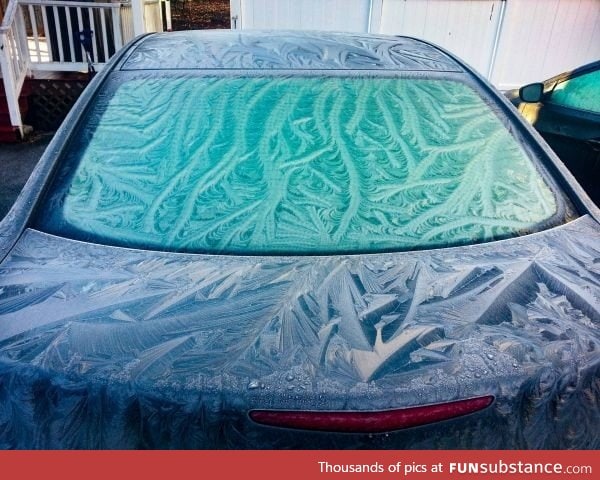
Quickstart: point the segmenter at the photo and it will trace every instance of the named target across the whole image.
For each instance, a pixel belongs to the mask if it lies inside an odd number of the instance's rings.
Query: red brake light
[[[492,404],[494,396],[484,396],[474,398],[443,403],[381,411],[361,412],[327,411],[289,411],[267,410],[254,410],[249,413],[251,419],[260,424],[287,428],[350,433],[380,433],[428,424],[462,416],[482,410]]]

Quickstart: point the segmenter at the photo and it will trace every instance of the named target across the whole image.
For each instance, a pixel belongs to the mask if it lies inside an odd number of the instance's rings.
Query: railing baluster
[[[17,54],[15,57],[15,64],[16,70],[18,74],[17,81],[17,88],[20,88],[21,81],[20,80],[21,74],[23,67],[23,61],[22,52],[20,52],[18,35],[16,29],[12,33],[12,39],[14,44],[14,48]]]
[[[48,58],[50,62],[53,62],[54,60],[51,47],[50,45],[49,30],[48,25],[47,12],[46,11],[47,7],[41,6],[42,18],[43,25],[44,29],[44,36],[46,43],[46,47],[48,50]]]
[[[18,100],[19,90],[16,85],[16,79],[17,73],[14,69],[14,63],[12,59],[14,55],[11,45],[11,38],[12,26],[8,31],[0,32],[0,44],[4,45],[7,55],[0,55],[0,70],[2,74],[5,88],[5,92],[11,123],[14,126],[18,127],[21,135],[23,134],[23,127]]]
[[[95,63],[99,63],[99,59],[97,50],[97,46],[96,42],[97,34],[94,21],[92,8],[88,8],[88,15],[90,26],[90,28],[92,31],[93,59],[94,64]]]
[[[83,24],[82,9],[81,7],[77,7],[77,13],[78,25],[77,29],[78,33],[82,31],[84,29]],[[85,63],[86,61],[86,54],[85,50],[83,46],[80,41],[80,49],[82,54],[82,58]]]
[[[73,33],[71,17],[71,8],[66,6],[65,11],[67,23],[67,28],[69,39],[69,49],[71,62],[76,62],[75,53],[74,37]]]
[[[14,27],[9,32],[9,36],[8,40],[9,46],[9,50],[12,54],[10,59],[12,63],[12,67],[15,74],[15,83],[16,89],[18,89],[19,79],[21,69],[20,64],[20,56],[18,50],[18,43],[15,37]]]
[[[53,12],[55,24],[56,33],[57,37],[57,41],[59,56],[59,62],[64,63],[64,54],[62,42],[62,31],[61,29],[57,6],[53,6]]]
[[[24,64],[23,52],[19,46],[19,40],[17,30],[13,31],[13,37],[14,47],[17,53],[15,62],[17,74],[18,74],[17,79],[17,88],[20,90],[22,83],[22,75]]]
[[[109,57],[107,32],[105,17],[105,9],[100,9],[99,11],[101,23],[102,36],[104,51],[104,60],[105,64],[107,62]]]
[[[16,28],[14,32],[17,50],[21,66],[19,70],[20,73],[27,69],[30,61],[27,35],[25,21],[24,8],[18,8],[16,13],[15,22],[15,26]],[[24,80],[25,75],[25,71],[21,80]],[[20,89],[21,84],[19,84]]]
[[[171,4],[170,0],[165,0],[165,7],[166,21],[166,25],[167,31],[172,31],[172,25],[171,8]]]
[[[121,19],[120,10],[121,10],[120,6],[116,6],[111,9],[112,24],[115,49],[116,53],[123,45],[122,37],[121,32]]]
[[[122,38],[124,44],[130,41],[134,38],[134,34],[132,14],[132,8],[130,3],[122,5],[119,13],[121,20],[121,26]]]
[[[41,57],[39,39],[38,31],[37,26],[37,20],[35,15],[34,6],[32,5],[28,5],[29,18],[31,23],[34,43],[35,47],[35,53],[37,58],[37,62],[41,62]],[[31,53],[30,56],[31,59]]]

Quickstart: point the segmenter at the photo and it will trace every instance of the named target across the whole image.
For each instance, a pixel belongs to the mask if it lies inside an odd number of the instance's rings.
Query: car
[[[426,42],[406,37],[318,32],[192,31],[146,35],[133,41],[96,75],[50,144],[18,200],[0,227],[0,447],[29,449],[240,448],[598,448],[600,374],[600,212],[549,147],[498,91],[456,57]]]
[[[517,90],[508,91],[506,95],[528,121],[534,126],[567,166],[595,203],[600,206],[600,186],[598,180],[600,173],[600,60],[553,77],[541,83],[534,83],[524,86]]]

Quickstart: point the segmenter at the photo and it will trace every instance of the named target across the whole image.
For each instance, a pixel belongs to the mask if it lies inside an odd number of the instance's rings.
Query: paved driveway
[[[18,144],[0,144],[0,219],[4,217],[13,204],[52,137],[52,134],[39,134],[30,141]]]

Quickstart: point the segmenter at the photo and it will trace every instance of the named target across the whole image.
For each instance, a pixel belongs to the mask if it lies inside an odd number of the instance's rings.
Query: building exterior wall
[[[460,0],[413,0],[405,1],[383,0],[382,5],[381,20],[379,33],[408,35],[430,41],[456,54],[481,73],[487,75],[490,65],[494,43],[500,20],[501,1],[475,0],[470,1]]]
[[[497,59],[492,77],[492,81],[501,88],[509,88],[531,82],[545,79],[593,61],[600,59],[600,0],[508,0],[502,34],[500,39]]]
[[[282,29],[331,30],[380,33],[418,37],[439,45],[460,57],[503,90],[527,83],[541,80],[600,58],[600,0],[231,0],[232,15],[237,15],[236,29]]]
[[[241,16],[242,28],[249,29],[296,29],[319,30],[335,30],[355,32],[365,32],[370,0],[241,0]]]

